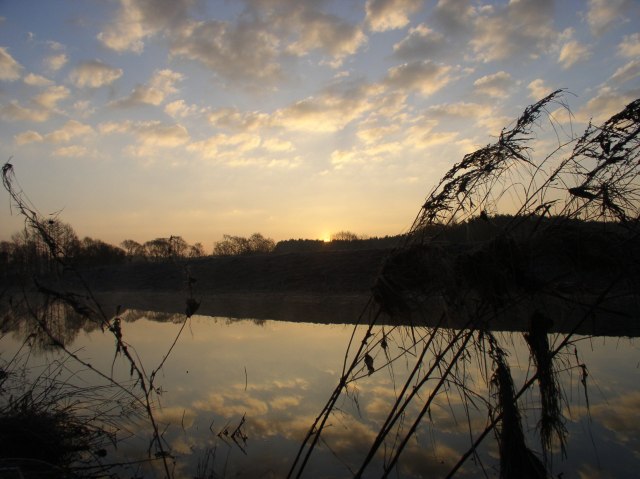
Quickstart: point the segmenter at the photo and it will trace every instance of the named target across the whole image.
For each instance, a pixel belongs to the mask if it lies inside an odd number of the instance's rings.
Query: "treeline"
[[[157,238],[141,244],[131,240],[124,240],[120,246],[115,246],[100,240],[87,237],[80,239],[70,225],[57,219],[52,219],[42,224],[42,232],[27,228],[13,235],[10,241],[0,241],[0,276],[5,277],[15,275],[22,276],[48,274],[58,271],[59,259],[64,259],[65,264],[80,267],[91,267],[123,263],[127,261],[164,261],[177,258],[195,258],[205,256],[204,247],[199,243],[190,246],[181,236],[172,236],[168,238]]]
[[[189,244],[180,236],[171,236],[168,238],[157,238],[146,242],[142,244],[130,239],[124,240],[120,245],[129,260],[163,261],[175,258],[196,258],[205,256],[204,246],[201,243]]]
[[[42,233],[26,229],[13,235],[10,241],[0,241],[0,276],[7,277],[10,273],[25,275],[50,273],[56,271],[58,257],[64,257],[66,263],[84,267],[90,267],[128,262],[159,262],[177,259],[190,259],[208,256],[201,243],[189,244],[180,236],[171,236],[167,238],[158,238],[142,243],[129,239],[116,246],[88,237],[80,240],[71,226],[55,218],[44,224]],[[248,237],[224,235],[222,240],[213,244],[212,256],[226,256],[315,252],[376,249],[391,249],[402,245],[403,235],[376,237],[364,237],[348,231],[342,231],[333,235],[330,241],[303,239],[290,239],[277,242],[257,232]],[[507,227],[515,218],[509,215],[486,216],[481,215],[461,223],[449,226],[433,225],[420,233],[448,243],[474,242],[493,237],[496,231]],[[552,221],[547,217],[531,217],[526,219],[517,218],[523,229],[533,229],[540,225],[541,221]],[[56,247],[52,248],[47,244],[47,238]]]
[[[356,250],[379,249],[390,249],[398,246],[402,238],[402,235],[378,237],[361,237],[354,235],[354,237],[347,237],[339,235],[334,235],[330,241],[303,239],[291,239],[278,242],[275,247],[274,252],[279,253],[310,252]]]

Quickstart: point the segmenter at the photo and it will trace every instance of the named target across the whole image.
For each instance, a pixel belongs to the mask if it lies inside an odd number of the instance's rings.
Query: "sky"
[[[178,234],[190,243],[201,242],[207,250],[225,234],[247,236],[257,231],[277,241],[292,238],[325,239],[342,229],[369,236],[395,235],[406,231],[430,191],[446,171],[464,155],[491,142],[527,106],[558,87],[568,89],[565,98],[573,113],[572,127],[581,131],[592,118],[597,124],[640,96],[640,3],[636,0],[514,0],[508,1],[430,0],[0,0],[0,159],[12,162],[20,187],[43,215],[57,214],[82,237],[88,236],[116,244],[128,238],[141,242]],[[4,190],[0,191],[0,240],[7,240],[24,226]]]

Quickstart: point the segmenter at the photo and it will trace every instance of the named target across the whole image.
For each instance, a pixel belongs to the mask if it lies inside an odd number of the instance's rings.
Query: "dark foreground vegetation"
[[[531,106],[492,144],[462,158],[429,194],[412,227],[391,249],[367,246],[357,251],[280,252],[265,237],[253,237],[253,243],[267,249],[239,255],[222,252],[215,261],[177,251],[170,237],[163,261],[126,263],[127,253],[103,253],[119,260],[94,263],[69,250],[56,219],[45,219],[13,188],[13,168],[8,162],[3,169],[3,180],[17,210],[25,216],[29,238],[41,246],[32,256],[33,262],[15,263],[16,253],[6,254],[3,293],[19,279],[25,287],[39,292],[44,305],[63,305],[79,318],[113,336],[116,354],[130,366],[131,383],[124,384],[80,357],[53,331],[53,323],[23,296],[20,301],[31,313],[30,324],[44,335],[46,345],[105,381],[105,388],[114,388],[107,414],[102,401],[85,401],[80,409],[66,408],[66,391],[53,372],[32,384],[17,357],[0,359],[0,426],[9,425],[12,433],[0,435],[1,464],[11,465],[15,457],[27,458],[18,465],[25,472],[42,463],[69,476],[117,476],[117,466],[104,459],[105,444],[118,438],[104,433],[113,419],[144,418],[151,433],[147,461],[156,461],[163,476],[172,477],[174,460],[155,415],[161,399],[156,377],[170,357],[171,347],[155,368],[145,370],[122,335],[120,312],[106,314],[93,291],[118,287],[161,289],[183,288],[186,310],[175,341],[200,307],[199,288],[257,291],[342,289],[371,290],[371,298],[358,320],[367,330],[350,343],[337,386],[309,428],[296,457],[292,458],[289,477],[302,477],[318,444],[331,448],[328,425],[340,423],[342,401],[357,401],[359,383],[371,375],[389,371],[401,360],[410,373],[405,383],[394,384],[395,396],[372,442],[352,473],[354,477],[371,477],[372,460],[383,457],[383,469],[374,476],[402,475],[402,453],[424,423],[432,424],[431,409],[437,399],[453,396],[464,405],[486,411],[485,425],[469,424],[470,447],[455,464],[447,464],[446,478],[454,476],[471,458],[481,461],[475,451],[491,437],[496,439],[500,477],[546,478],[554,474],[552,457],[564,454],[568,439],[564,398],[558,379],[559,374],[575,374],[583,385],[588,405],[588,372],[579,355],[574,336],[580,325],[603,312],[637,320],[640,261],[640,99],[598,127],[590,125],[581,137],[559,138],[556,150],[537,158],[529,145],[550,109],[564,106],[560,90]],[[531,373],[521,385],[514,381],[502,340],[493,329],[498,319],[527,322],[524,338],[529,348]],[[10,450],[8,443],[30,435],[29,425],[37,421],[53,430],[50,437],[41,439],[58,447],[56,456],[36,457],[30,449]],[[570,315],[577,318],[575,327],[549,341],[553,322]],[[534,414],[538,443],[527,441],[523,428],[524,414]],[[516,200],[516,211],[502,216],[501,203],[507,194]],[[471,365],[485,372],[480,385],[470,381],[466,372]],[[396,320],[407,315],[436,321],[407,323]],[[75,396],[96,398],[91,391],[82,388],[69,392]],[[230,236],[223,239],[233,246],[251,244]],[[63,396],[47,395],[47,390],[63,391]],[[34,347],[31,336],[22,347]],[[202,470],[197,477],[214,477]],[[479,475],[486,465],[476,464]]]

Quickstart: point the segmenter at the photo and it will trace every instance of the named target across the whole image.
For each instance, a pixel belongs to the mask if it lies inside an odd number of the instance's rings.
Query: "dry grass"
[[[589,125],[581,137],[568,136],[548,112],[565,105],[562,91],[557,91],[528,107],[510,128],[503,130],[496,142],[468,155],[450,169],[428,196],[401,245],[386,260],[373,290],[373,298],[359,318],[368,328],[359,342],[355,336],[347,351],[340,382],[311,427],[289,472],[289,477],[301,477],[326,425],[330,422],[339,399],[371,372],[371,359],[390,358],[376,368],[374,374],[387,370],[393,378],[393,365],[401,360],[409,366],[406,382],[395,385],[396,399],[355,477],[368,477],[368,468],[375,457],[384,457],[384,478],[396,471],[400,456],[427,416],[434,399],[455,394],[468,409],[486,408],[488,426],[476,431],[470,423],[471,446],[451,469],[447,477],[454,476],[467,459],[474,456],[477,467],[483,467],[475,450],[495,430],[501,456],[501,477],[546,477],[554,444],[563,452],[567,438],[556,361],[571,343],[576,330],[605,303],[637,292],[639,262],[638,233],[640,182],[640,99],[600,126]],[[531,375],[519,386],[514,384],[500,341],[490,331],[499,317],[531,321],[526,339],[530,348]],[[526,443],[522,428],[519,402],[536,383],[539,389],[539,420],[540,454]],[[572,330],[549,343],[549,314],[558,317],[577,306],[582,313]],[[557,136],[557,146],[550,152],[538,157],[533,146],[544,125],[550,125]],[[417,321],[413,327],[376,328],[379,321],[387,324],[409,312]],[[420,327],[420,318],[431,315],[434,304],[442,316],[435,327]],[[486,374],[481,388],[465,372],[473,364]],[[452,244],[446,237],[466,229],[468,236]],[[498,216],[506,203],[516,208],[508,217]],[[389,341],[401,344],[395,356],[389,356]],[[489,398],[475,391],[489,388],[495,391]],[[447,323],[458,324],[458,330],[445,329]],[[544,305],[554,303],[554,310],[546,311]]]

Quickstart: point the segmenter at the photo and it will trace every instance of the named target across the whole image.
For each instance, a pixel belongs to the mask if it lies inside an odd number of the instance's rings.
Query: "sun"
[[[326,243],[330,242],[331,240],[331,235],[328,233],[323,233],[321,237],[322,241]]]

